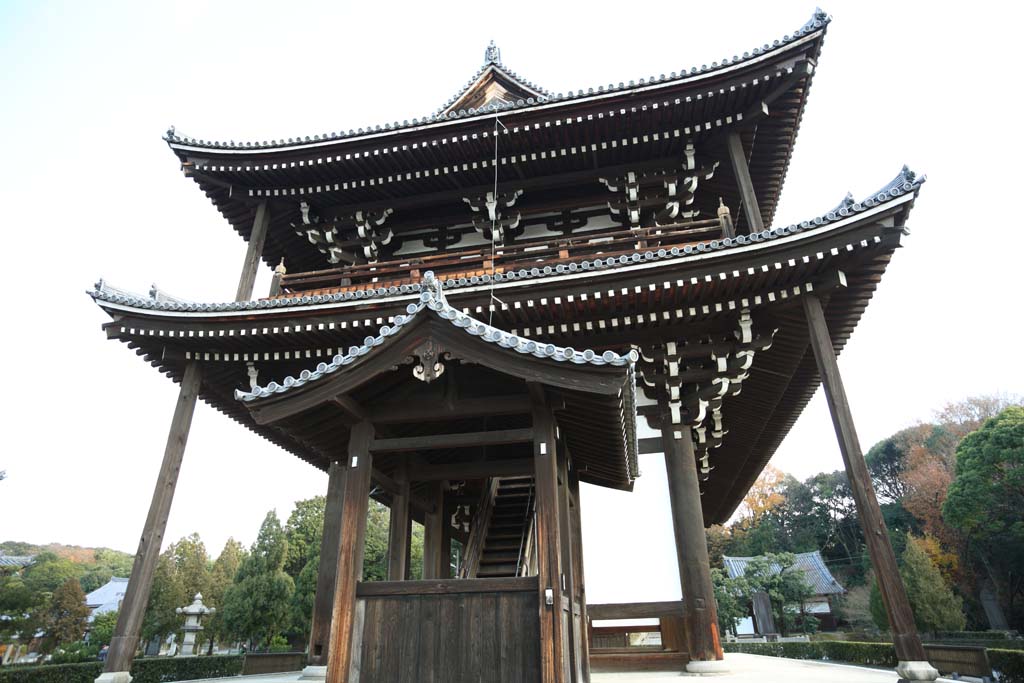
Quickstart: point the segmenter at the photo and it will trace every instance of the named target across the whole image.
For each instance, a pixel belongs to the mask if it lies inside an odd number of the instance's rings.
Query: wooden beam
[[[465,399],[418,405],[407,402],[393,402],[377,404],[368,407],[370,421],[376,424],[391,424],[409,422],[424,422],[450,419],[455,416],[462,418],[523,414],[528,414],[530,410],[528,396],[512,396],[489,397],[476,399]]]
[[[529,387],[533,408],[535,481],[541,666],[541,683],[566,683],[566,662],[565,641],[562,614],[562,581],[561,540],[559,520],[557,459],[554,420],[541,384],[529,383]]]
[[[267,231],[270,221],[270,212],[266,201],[262,201],[257,206],[252,230],[249,237],[246,254],[236,293],[235,301],[249,301],[252,297],[256,276],[263,251]]]
[[[373,438],[373,428],[370,423],[361,422],[352,429],[349,440],[347,459],[348,472],[346,476],[342,510],[342,518],[328,658],[327,683],[348,683],[353,656],[353,650],[359,646],[359,635],[356,622],[356,586],[362,575],[364,546],[373,457],[369,445]]]
[[[458,579],[424,580],[416,580],[396,582],[386,581],[361,582],[358,586],[357,593],[359,597],[442,595],[477,593],[500,593],[537,591],[537,576],[526,577],[512,577],[484,578],[469,580]]]
[[[186,364],[167,439],[162,463],[124,597],[103,669],[107,673],[130,672],[138,642],[155,571],[197,400],[201,385],[202,371],[200,363],[192,360]]]
[[[765,229],[754,190],[746,156],[739,133],[734,130],[730,130],[726,137],[729,155],[733,171],[740,193],[743,205],[744,214],[747,220],[749,233],[759,232]]]
[[[425,514],[424,523],[423,560],[422,576],[425,580],[442,578],[442,563],[448,559],[444,557],[442,545],[444,517],[443,497],[444,493],[444,483],[438,482],[431,486],[430,497],[435,502],[435,511]]]
[[[643,619],[667,617],[673,616],[680,617],[684,614],[684,601],[661,601],[659,602],[625,603],[600,603],[587,605],[588,614],[591,620]]]
[[[806,294],[801,298],[808,325],[811,345],[818,368],[856,506],[892,632],[897,657],[901,665],[908,662],[926,662],[927,658],[919,636],[890,540],[889,534],[877,500],[855,428],[850,407],[838,366],[820,299],[815,294]]]
[[[671,408],[667,401],[661,401],[659,405],[662,436],[680,582],[684,599],[685,617],[689,639],[688,650],[691,662],[714,662],[724,660],[718,630],[717,609],[711,577],[697,468],[690,426],[673,425]]]
[[[341,542],[342,516],[347,469],[343,463],[332,461],[328,470],[328,483],[320,557],[311,628],[308,661],[309,666],[326,666],[328,661],[335,586],[335,572],[338,565],[338,554]]]
[[[409,480],[406,474],[406,463],[399,464],[395,479],[399,490],[393,496],[390,511],[389,538],[388,547],[388,581],[404,581],[407,576],[406,549],[411,529],[411,518],[409,514],[410,495],[409,490]]]
[[[491,477],[523,476],[533,474],[534,466],[532,459],[521,459],[469,462],[465,463],[421,464],[410,466],[409,476],[410,480],[418,482],[448,480],[479,479]]]
[[[533,439],[533,430],[529,428],[479,432],[475,432],[376,439],[369,446],[374,453],[423,451],[482,446],[489,446],[528,442]]]

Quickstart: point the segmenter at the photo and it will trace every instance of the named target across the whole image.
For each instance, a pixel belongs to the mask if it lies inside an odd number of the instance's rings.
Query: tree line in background
[[[218,610],[204,621],[204,630],[199,634],[197,652],[213,652],[216,645],[241,645],[250,651],[304,649],[310,629],[326,500],[319,496],[297,502],[284,525],[273,510],[267,513],[251,548],[229,538],[219,555],[212,559],[198,533],[168,545],[158,560],[142,629],[142,643],[150,646],[164,642],[172,633],[180,636],[184,618],[176,610],[191,603],[196,593],[201,593],[205,604]],[[53,654],[53,662],[92,660],[112,636],[118,612],[101,613],[90,626],[85,594],[103,585],[114,576],[129,577],[132,564],[132,556],[100,548],[93,557],[61,557],[49,551],[37,554],[33,563],[20,572],[0,573],[0,631],[0,644],[17,636],[22,643],[33,640],[33,634],[46,633],[38,644],[39,651]],[[383,580],[387,577],[388,508],[371,500],[366,534],[364,580]],[[422,561],[422,526],[413,523],[410,570],[412,578],[419,578]],[[6,554],[26,554],[35,549],[27,544],[7,543],[0,546]],[[88,642],[82,642],[88,628]]]
[[[919,629],[924,632],[1024,628],[1024,407],[1012,398],[974,397],[939,410],[934,421],[909,427],[874,445],[865,455]],[[770,556],[771,561],[786,563],[787,554],[820,550],[831,572],[848,589],[839,613],[854,630],[889,630],[845,470],[817,474],[801,482],[769,465],[747,495],[736,518],[728,526],[713,526],[706,531],[713,568],[723,566],[722,556]],[[747,602],[732,599],[765,587],[742,577],[731,579],[721,570],[714,572],[723,630],[732,630],[735,620],[747,615]],[[800,605],[796,590],[784,597],[778,589],[773,599]]]

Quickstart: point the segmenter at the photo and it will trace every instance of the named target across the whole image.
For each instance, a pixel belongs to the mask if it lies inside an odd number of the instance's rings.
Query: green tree
[[[287,556],[287,538],[276,514],[272,509],[267,515],[249,555],[241,562],[236,583],[227,590],[224,599],[224,623],[228,632],[238,640],[248,640],[250,644],[268,646],[274,636],[281,634],[289,625],[294,582],[283,570]]]
[[[90,611],[85,602],[85,595],[77,578],[69,578],[55,590],[46,608],[44,626],[46,636],[43,648],[49,651],[62,644],[79,641],[84,635],[88,622]]]
[[[285,525],[285,532],[288,542],[287,558],[284,569],[293,579],[297,579],[314,554],[318,554],[322,538],[325,508],[325,496],[317,496],[310,499],[297,501]]]
[[[716,602],[720,633],[729,633],[736,634],[736,625],[738,621],[748,616],[748,608],[750,591],[744,577],[730,578],[727,572],[722,569],[715,568],[711,570],[712,580]]]
[[[101,648],[105,645],[109,645],[113,635],[119,613],[117,610],[105,612],[95,615],[89,630],[89,643],[97,649]]]
[[[224,623],[223,608],[226,591],[233,585],[240,566],[247,554],[244,546],[230,537],[211,569],[209,584],[207,589],[208,593],[204,593],[204,603],[219,610],[205,621],[205,634],[210,638],[208,642],[212,652],[213,644],[228,637],[228,633]]]
[[[789,626],[794,623],[796,613],[800,613],[803,603],[814,594],[802,570],[795,566],[796,557],[790,553],[771,553],[753,558],[747,564],[744,575],[749,597],[756,592],[766,592],[776,613],[777,626],[785,636]]]
[[[932,632],[940,630],[962,630],[966,624],[961,597],[955,595],[928,554],[923,540],[908,534],[905,541],[905,546],[899,556],[900,562],[899,572],[904,584],[917,628],[921,631]],[[877,582],[873,581],[870,599],[870,612],[876,626],[883,631],[890,630],[888,618]]]
[[[54,592],[71,578],[78,579],[85,572],[85,567],[70,560],[61,558],[52,552],[47,551],[37,554],[32,564],[23,571],[23,579],[25,584],[33,593],[42,594],[50,594]]]
[[[961,598],[954,594],[927,553],[921,539],[908,535],[905,549],[901,557],[902,563],[900,570],[918,629],[922,631],[932,632],[940,630],[950,631],[963,630],[965,623]]]
[[[38,604],[40,597],[27,586],[21,576],[14,574],[0,574],[0,641],[5,641],[11,637],[19,635],[28,630],[30,619],[30,613]]]
[[[365,539],[364,564],[362,577],[364,581],[381,581],[387,579],[387,553],[389,534],[389,522],[390,516],[389,509],[384,505],[376,501],[371,500],[368,510],[366,534]]]
[[[970,553],[978,560],[996,584],[1001,602],[1014,627],[1024,626],[1024,616],[1018,602],[1024,591],[1024,504],[1024,406],[1011,406],[963,439],[956,450],[955,474],[942,510],[946,522],[962,532],[967,540]]]
[[[317,578],[319,569],[320,556],[318,551],[307,563],[295,581],[295,590],[292,597],[291,614],[291,633],[304,641],[308,638],[311,626],[316,589]]]
[[[183,619],[175,610],[186,605],[186,590],[177,569],[173,554],[173,546],[161,553],[154,571],[154,576],[142,628],[143,641],[149,641],[156,637],[163,639],[180,628]]]
[[[186,603],[190,603],[197,593],[207,596],[210,580],[210,562],[204,544],[196,532],[171,545],[168,551],[173,557],[176,571],[182,584],[186,599]]]

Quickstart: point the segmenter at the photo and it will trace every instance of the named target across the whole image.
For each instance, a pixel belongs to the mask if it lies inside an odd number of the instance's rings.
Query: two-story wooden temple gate
[[[422,120],[295,140],[237,144],[201,141],[169,131],[166,139],[184,168],[249,244],[234,303],[207,304],[177,300],[156,289],[140,297],[99,282],[90,295],[112,319],[104,328],[181,385],[161,470],[102,680],[127,681],[196,401],[200,399],[328,474],[325,520],[306,677],[342,681],[587,681],[591,677],[579,490],[582,483],[631,491],[641,453],[664,453],[683,600],[681,627],[672,609],[659,608],[673,652],[660,660],[695,672],[721,670],[723,661],[703,527],[726,521],[822,382],[890,620],[903,677],[935,678],[926,663],[857,438],[834,356],[849,338],[900,242],[922,180],[906,169],[877,192],[797,224],[769,229],[828,21],[817,12],[807,24],[778,42],[707,67],[568,95],[550,93],[507,70],[493,45],[471,83],[436,114]],[[388,582],[361,581],[367,507],[372,497],[390,507]],[[423,580],[408,581],[411,521],[424,524]],[[277,266],[269,297],[251,300],[259,262]],[[645,424],[661,436],[638,440],[638,424]],[[452,544],[462,549],[453,571]]]

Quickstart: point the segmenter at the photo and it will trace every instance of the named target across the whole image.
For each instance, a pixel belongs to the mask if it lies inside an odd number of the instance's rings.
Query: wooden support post
[[[190,361],[186,365],[166,443],[162,464],[141,538],[102,674],[97,680],[107,683],[126,683],[131,679],[129,674],[137,647],[144,616],[160,551],[195,407],[201,384],[201,365],[196,361]]]
[[[763,230],[764,226],[750,174],[747,160],[739,133],[735,131],[730,131],[727,136],[727,147],[734,175],[738,185],[743,204],[744,214],[747,221],[749,233],[759,232]]]
[[[332,616],[326,680],[330,683],[348,683],[355,650],[361,646],[361,635],[356,627],[356,589],[362,575],[365,534],[372,472],[372,455],[369,447],[374,435],[371,423],[361,422],[352,427],[349,440],[341,520],[341,527]]]
[[[735,231],[729,208],[724,203],[719,197],[720,204],[717,211],[717,215],[721,229],[721,235],[723,239],[735,237]]]
[[[401,581],[407,579],[406,549],[409,541],[411,522],[411,518],[409,514],[410,487],[406,471],[406,466],[404,462],[399,467],[395,475],[395,481],[399,490],[393,494],[390,512],[388,555],[388,581]]]
[[[659,405],[662,437],[679,570],[687,629],[689,662],[687,672],[698,673],[724,671],[724,657],[718,632],[717,609],[711,578],[696,461],[690,427],[673,425],[669,402],[662,400]]]
[[[442,546],[443,538],[444,509],[443,504],[444,482],[438,482],[432,485],[429,496],[433,505],[433,510],[424,514],[423,562],[422,579],[438,579],[442,577],[442,564],[445,559]]]
[[[348,470],[344,462],[335,461],[330,464],[319,565],[311,628],[307,668],[303,673],[303,678],[322,678],[326,675],[331,631],[331,621],[334,603],[335,575],[338,565],[338,554],[341,542],[342,516],[345,489]]]
[[[564,683],[571,679],[567,670],[566,636],[562,615],[562,584],[561,539],[559,520],[556,441],[554,420],[542,386],[530,383],[534,437],[535,478],[538,579],[540,597],[541,683]]]
[[[887,530],[861,449],[820,300],[814,293],[802,296],[803,308],[809,328],[810,342],[818,367],[844,463],[874,569],[893,635],[893,641],[899,665],[897,671],[906,680],[935,680],[939,674],[929,664],[918,633]]]
[[[579,602],[580,616],[581,640],[580,657],[582,664],[582,683],[589,683],[591,675],[590,664],[590,636],[589,617],[587,611],[587,603],[583,557],[580,491],[580,483],[577,471],[573,468],[570,472],[569,480],[570,498],[572,505],[571,514],[573,549],[575,568],[574,574]]]
[[[260,260],[262,256],[266,235],[270,220],[270,215],[267,202],[263,200],[257,207],[252,229],[248,242],[246,254],[236,294],[236,301],[247,301],[251,299]]]
[[[561,556],[563,572],[564,594],[568,599],[569,610],[567,627],[568,658],[573,681],[580,681],[582,677],[581,647],[580,646],[581,638],[575,617],[578,603],[578,597],[576,587],[576,566],[574,554],[575,534],[572,528],[571,507],[569,492],[569,463],[566,453],[562,450],[557,454],[558,474],[558,494],[561,546],[562,552]]]

